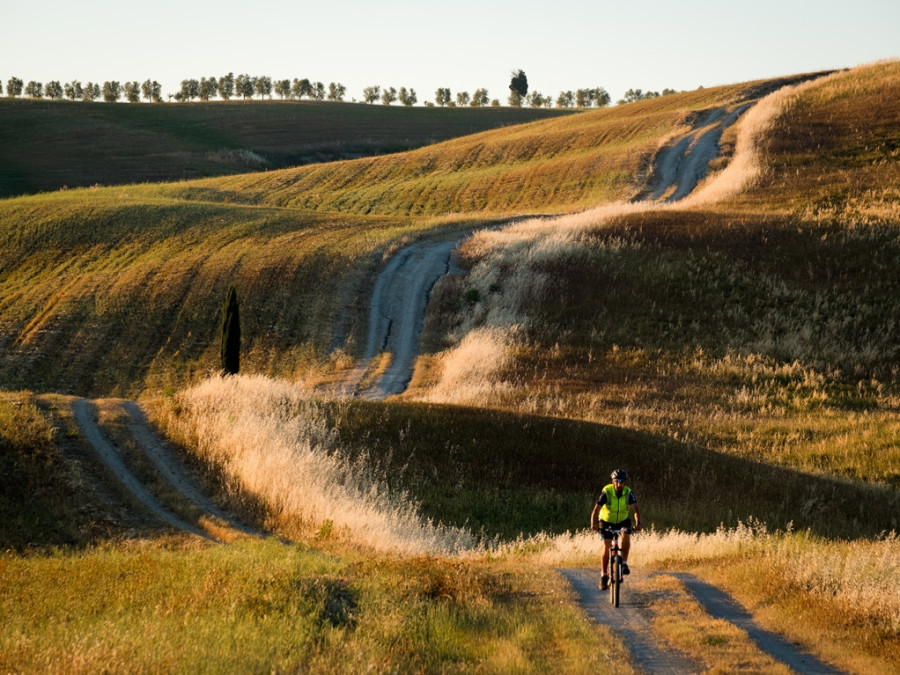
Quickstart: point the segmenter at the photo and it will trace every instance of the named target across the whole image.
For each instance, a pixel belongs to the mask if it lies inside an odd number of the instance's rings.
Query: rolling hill
[[[495,108],[409,108],[328,102],[241,101],[180,104],[110,104],[4,98],[0,100],[0,198],[25,194],[96,185],[172,181],[277,168],[401,151],[483,130],[568,114],[572,111]]]
[[[29,584],[50,584],[65,570],[83,570],[84,579],[135,579],[163,611],[107,625],[144,627],[189,641],[189,632],[166,618],[184,612],[199,637],[179,653],[206,654],[223,616],[255,636],[261,662],[326,669],[341,647],[355,646],[385,667],[433,669],[486,662],[467,645],[508,647],[511,663],[553,670],[584,642],[560,590],[537,585],[535,564],[596,564],[596,548],[578,549],[594,491],[612,465],[626,465],[641,493],[647,521],[646,560],[660,570],[689,566],[724,585],[777,629],[851,671],[893,670],[900,659],[896,565],[900,469],[900,305],[900,115],[900,62],[890,61],[814,78],[795,77],[688,92],[619,107],[485,130],[405,152],[170,183],[133,182],[0,200],[0,378],[8,391],[0,401],[5,474],[31,487],[0,503],[18,548],[99,544],[99,550],[0,560],[25,591],[19,602],[67,630],[0,651],[65,664],[72,598],[46,613]],[[260,527],[303,544],[278,550],[247,544],[216,554],[161,539],[158,528],[132,516],[116,523],[100,469],[92,466],[71,416],[72,396],[138,396],[227,504]],[[468,236],[456,260],[463,272],[445,278],[433,289],[416,376],[405,395],[385,402],[333,401],[318,390],[351,370],[362,349],[372,279],[399,247],[434,234]],[[752,131],[754,171],[727,199],[670,206],[631,204],[653,175],[656,154],[710,112],[762,101],[773,105],[765,125]],[[237,285],[244,327],[243,378],[208,379],[216,369],[218,313],[228,284]],[[400,526],[410,522],[424,534],[448,531],[499,545],[476,562],[450,557],[438,545],[411,559],[384,552],[411,546]],[[287,655],[244,621],[283,626],[287,617],[309,641]],[[711,180],[726,177],[748,129],[726,131]],[[653,632],[677,640],[685,605],[653,617]],[[115,640],[140,663],[161,663],[130,633]],[[735,644],[736,638],[703,626],[700,653]],[[142,593],[129,586],[111,600],[112,611],[141,606]],[[233,580],[274,562],[278,571],[238,589]],[[319,491],[347,499],[324,507],[309,501]],[[652,594],[654,612],[677,592],[671,588]],[[717,665],[725,671],[748,661],[729,653]],[[206,591],[168,596],[169,583]],[[137,531],[138,543],[102,548]],[[109,653],[97,647],[85,659],[95,665]],[[312,455],[310,474],[292,473]],[[35,634],[24,611],[21,635]],[[228,589],[220,607],[210,588]],[[799,86],[765,98],[785,83]]]

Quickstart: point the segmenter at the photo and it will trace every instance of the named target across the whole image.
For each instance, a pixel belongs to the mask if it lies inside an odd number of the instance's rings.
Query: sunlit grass
[[[232,503],[248,498],[272,530],[341,554],[337,557],[272,542],[227,548],[138,546],[3,559],[3,668],[85,670],[135,663],[166,671],[244,664],[247,669],[439,669],[553,670],[576,661],[597,669],[596,635],[575,617],[559,586],[493,564],[596,564],[601,543],[583,530],[592,500],[612,466],[628,466],[651,531],[637,541],[635,564],[694,567],[724,582],[777,628],[803,642],[820,629],[815,651],[833,655],[849,643],[859,645],[856,668],[897,663],[897,540],[898,497],[897,204],[897,62],[837,75],[780,98],[748,147],[736,131],[734,168],[716,202],[663,210],[616,205],[557,220],[530,221],[475,237],[462,250],[470,272],[437,287],[428,332],[445,353],[429,356],[430,373],[402,403],[322,402],[303,384],[259,378],[215,379],[164,400],[158,418],[185,448],[229,477]],[[171,392],[215,369],[217,312],[227,283],[237,283],[248,328],[244,372],[273,373],[310,385],[338,377],[362,332],[367,278],[396,246],[434,228],[471,226],[475,217],[424,220],[406,214],[566,211],[630,196],[650,153],[683,123],[686,110],[732,102],[745,87],[688,94],[482,136],[389,158],[172,185],[80,190],[0,202],[0,340],[4,383],[91,393]],[[45,447],[47,424],[24,395],[13,395],[0,420],[18,455]],[[734,527],[749,515],[801,534],[773,534],[760,527]],[[16,435],[20,426],[37,429],[38,444]],[[100,597],[114,579],[122,590]],[[756,160],[740,168],[747,146]]]
[[[307,670],[315,672],[376,672],[488,668],[492,672],[545,672],[550,669],[592,673],[609,657],[623,658],[613,639],[592,629],[566,600],[568,594],[562,582],[520,565],[493,563],[332,555],[302,546],[287,546],[272,540],[227,546],[155,546],[149,543],[19,558],[0,556],[0,616],[4,629],[0,635],[0,669],[37,672],[146,672],[223,672],[265,670]]]

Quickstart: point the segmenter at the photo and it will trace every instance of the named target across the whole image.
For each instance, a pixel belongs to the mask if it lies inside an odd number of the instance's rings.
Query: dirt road
[[[366,348],[361,363],[343,385],[341,393],[346,396],[354,396],[367,399],[380,399],[403,392],[409,384],[418,352],[418,343],[431,290],[438,279],[450,270],[452,252],[459,243],[459,237],[431,239],[413,244],[395,254],[377,278],[370,303],[369,324]],[[373,377],[368,373],[382,353],[389,354],[389,363],[384,370]]]
[[[127,418],[127,431],[164,481],[181,495],[208,520],[218,524],[217,530],[229,529],[242,534],[259,535],[257,531],[242,524],[208,499],[191,473],[176,457],[159,437],[151,430],[141,409],[136,403],[129,401],[109,401],[95,402],[77,398],[72,404],[75,421],[97,456],[128,492],[153,514],[172,527],[212,541],[219,541],[212,533],[194,522],[190,522],[161,501],[136,474],[127,461],[124,454],[98,422],[98,405],[102,404],[106,409],[119,409]]]
[[[371,300],[366,348],[360,364],[343,384],[339,394],[379,400],[403,392],[411,379],[429,295],[436,281],[451,270],[452,253],[462,236],[446,237],[414,243],[395,254],[376,280]],[[597,622],[609,625],[620,634],[632,653],[636,668],[651,673],[693,673],[703,669],[687,656],[660,643],[651,627],[648,606],[653,599],[631,585],[625,606],[614,611],[597,588],[597,572],[584,569],[559,570],[578,593],[583,609]],[[717,156],[722,132],[750,107],[744,106],[731,110],[717,109],[699,113],[689,133],[659,150],[649,184],[639,196],[640,200],[673,202],[687,196],[704,176],[711,160]],[[761,650],[800,673],[834,673],[839,672],[797,649],[791,643],[760,628],[732,597],[688,574],[672,574],[683,581],[710,615],[727,620],[745,631]],[[176,515],[145,487],[123,460],[122,455],[97,422],[94,403],[78,399],[73,405],[75,419],[95,451],[126,488],[136,496],[146,508],[171,526],[208,539],[215,539],[210,533]],[[121,403],[129,418],[128,431],[161,475],[174,488],[204,513],[241,532],[253,533],[208,501],[191,475],[152,433],[136,403]]]
[[[721,138],[724,131],[738,120],[742,114],[749,109],[750,104],[746,104],[729,111],[724,108],[712,109],[698,113],[692,124],[692,131],[662,147],[654,159],[652,172],[647,187],[632,201],[662,201],[669,203],[678,201],[688,196],[706,175],[711,162],[719,155]]]
[[[366,349],[360,364],[338,389],[338,395],[378,400],[404,392],[411,379],[418,352],[418,339],[422,329],[430,292],[437,280],[449,271],[451,253],[463,237],[430,239],[413,244],[397,252],[377,278],[370,303],[369,325]],[[691,193],[705,176],[710,162],[719,155],[721,135],[751,106],[747,104],[731,110],[720,108],[699,112],[693,122],[691,131],[660,149],[653,161],[654,168],[648,185],[634,201],[678,201]],[[379,373],[372,373],[373,368],[384,364],[378,359],[379,355],[388,355],[388,366]]]
[[[609,626],[624,642],[632,656],[634,666],[642,672],[680,674],[703,672],[702,667],[686,655],[661,643],[650,623],[649,604],[651,599],[647,594],[633,590],[633,585],[629,584],[626,596],[618,609],[611,606],[606,592],[601,592],[598,587],[599,573],[594,570],[576,568],[559,570],[577,592],[582,607],[596,623]]]
[[[571,584],[579,596],[581,606],[595,622],[608,626],[619,635],[632,655],[634,666],[641,672],[682,674],[702,672],[704,668],[685,654],[661,643],[651,624],[650,602],[654,599],[652,595],[640,589],[641,572],[635,569],[626,583],[620,608],[614,608],[609,602],[607,593],[598,589],[599,571],[582,568],[558,570]],[[813,675],[836,675],[843,672],[823,662],[779,635],[766,630],[758,625],[747,610],[728,594],[689,573],[673,572],[668,574],[680,580],[710,616],[729,622],[744,631],[759,650],[798,673]]]

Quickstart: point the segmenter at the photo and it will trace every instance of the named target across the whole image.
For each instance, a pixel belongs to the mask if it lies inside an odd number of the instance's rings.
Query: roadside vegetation
[[[348,551],[336,556],[302,545],[286,546],[274,540],[208,547],[172,540],[166,545],[138,542],[73,553],[24,558],[0,557],[3,592],[0,603],[4,629],[0,638],[0,668],[13,671],[90,673],[99,671],[226,672],[259,670],[329,672],[434,672],[448,669],[532,672],[555,670],[565,663],[568,672],[594,672],[610,658],[623,658],[622,672],[628,673],[627,658],[607,644],[611,636],[588,625],[571,604],[563,581],[522,565],[432,558],[371,557]]]
[[[434,231],[498,224],[520,212],[565,214],[632,196],[646,175],[650,153],[690,121],[691,111],[752,99],[760,83],[687,93],[480,134],[398,155],[173,184],[77,190],[0,201],[0,374],[11,387],[85,395],[140,395],[158,426],[204,470],[219,499],[250,522],[294,543],[246,539],[221,548],[127,523],[84,529],[76,493],[39,486],[81,464],[62,398],[7,393],[0,402],[3,459],[32,495],[18,518],[13,499],[0,562],[0,661],[5,669],[94,671],[98,664],[166,670],[229,668],[391,670],[594,671],[622,655],[618,640],[587,623],[551,567],[597,564],[601,543],[584,529],[597,492],[613,466],[627,467],[649,529],[636,540],[633,565],[662,572],[654,628],[713,669],[771,668],[741,637],[701,617],[669,571],[689,570],[724,587],[754,611],[757,620],[850,672],[894,672],[900,665],[900,546],[896,534],[900,509],[900,358],[897,342],[900,241],[900,120],[892,107],[900,94],[900,63],[888,62],[833,75],[780,96],[771,126],[738,129],[723,140],[727,149],[751,146],[756,162],[744,166],[727,200],[656,209],[618,205],[476,233],[460,251],[465,275],[444,279],[435,290],[416,379],[407,394],[388,402],[334,401],[318,390],[352,365],[364,324],[365,277],[401,244]],[[218,363],[217,311],[230,282],[241,295],[243,376],[209,378]],[[50,522],[68,511],[73,524],[35,539],[31,523]]]

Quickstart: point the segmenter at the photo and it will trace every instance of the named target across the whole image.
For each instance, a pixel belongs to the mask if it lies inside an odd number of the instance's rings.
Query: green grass
[[[332,218],[284,209],[236,207],[218,204],[131,199],[112,188],[95,196],[89,191],[24,198],[3,203],[1,307],[4,319],[0,339],[5,348],[0,370],[7,386],[50,391],[134,396],[147,386],[156,391],[186,383],[216,367],[219,312],[229,283],[237,285],[243,317],[243,367],[256,372],[298,372],[327,359],[328,345],[358,342],[365,316],[363,275],[372,272],[388,247],[442,224],[393,218],[353,217]]]
[[[76,542],[78,538],[78,519],[74,505],[74,492],[71,486],[71,470],[57,447],[54,429],[50,421],[37,407],[34,397],[28,392],[0,393],[0,485],[0,549],[24,550],[31,547]]]
[[[318,371],[328,378],[341,369],[335,346],[354,356],[359,350],[365,328],[368,287],[364,279],[375,272],[391,248],[436,229],[468,227],[525,210],[568,210],[603,199],[628,197],[643,162],[662,137],[681,125],[688,110],[744,98],[753,87],[742,85],[676,95],[657,102],[561,117],[470,136],[417,151],[376,158],[182,183],[80,189],[0,201],[0,346],[0,375],[8,387],[81,394],[134,396],[145,390],[158,392],[192,383],[216,367],[218,312],[228,284],[235,283],[241,298],[245,342],[242,360],[245,370],[290,377]],[[60,110],[91,108],[132,121],[132,116],[185,115],[190,106],[104,106],[81,106],[45,102],[33,111],[50,126]],[[235,105],[240,112],[252,108],[258,115],[321,109],[301,104]],[[207,119],[198,105],[191,124],[226,125],[216,104],[210,104]],[[488,115],[490,111],[423,111],[416,109],[378,114]],[[364,116],[369,106],[335,105],[333,115]],[[14,110],[28,102],[7,101]],[[420,124],[441,124],[441,117]]]
[[[606,201],[631,198],[638,190],[649,160],[663,138],[684,126],[691,112],[710,107],[729,106],[757,95],[754,85],[747,84],[672,95],[653,102],[600,110],[476,134],[402,154],[271,172],[265,176],[249,175],[199,181],[186,186],[172,186],[178,198],[274,205],[333,212],[427,215],[486,212],[497,215],[564,212],[588,208]]]
[[[220,102],[177,105],[76,103],[1,98],[0,103],[0,197],[84,186],[183,180],[397,152],[493,128],[565,115],[573,111],[502,108],[448,109],[319,102]]]
[[[394,493],[409,492],[426,516],[507,541],[519,535],[583,529],[597,491],[613,466],[626,465],[655,533],[670,527],[705,532],[752,517],[801,530],[816,543],[797,555],[828,561],[857,547],[894,552],[878,535],[898,528],[898,432],[897,274],[898,176],[897,62],[848,73],[804,92],[779,118],[764,147],[767,170],[750,190],[724,204],[690,211],[631,214],[581,229],[562,246],[546,235],[536,253],[521,243],[507,259],[470,248],[470,277],[438,289],[428,344],[450,347],[458,326],[478,326],[492,303],[515,303],[520,321],[502,367],[474,364],[493,379],[469,407],[394,401],[320,404],[347,459],[363,457]],[[172,392],[215,368],[217,315],[228,283],[237,283],[247,328],[244,370],[316,383],[341,374],[363,335],[368,277],[397,245],[440,228],[463,228],[523,211],[563,212],[630,195],[646,169],[647,154],[693,110],[739,100],[753,87],[746,85],[681,95],[490,132],[394,156],[171,184],[76,190],[0,201],[0,377],[7,387],[97,395]],[[3,548],[21,551],[0,557],[1,667],[37,670],[158,669],[335,669],[357,654],[352,669],[547,671],[583,663],[594,672],[608,653],[608,637],[589,628],[543,567],[533,575],[509,562],[364,556],[321,523],[315,550],[263,541],[208,548],[173,538],[88,548],[84,544],[132,533],[157,539],[160,528],[134,522],[96,528],[96,511],[78,511],[77,452],[62,460],[69,434],[26,394],[8,394],[0,404],[5,491]],[[835,582],[822,566],[766,587],[771,595],[793,594],[818,611],[774,603],[781,615],[815,627],[841,611],[840,598],[861,582],[852,572]],[[224,139],[192,122],[177,132],[131,116],[166,114],[170,108],[98,106],[84,109],[119,117],[195,162]],[[879,650],[896,660],[896,628],[865,611],[858,619],[877,639],[856,648],[863,663]],[[757,590],[767,561],[738,547],[736,557],[715,553],[713,564],[743,571]],[[837,632],[836,644],[859,644],[860,632]],[[245,128],[227,148],[253,148]],[[422,376],[408,399],[425,393],[432,380]],[[492,268],[491,282],[479,286],[479,264]],[[307,107],[271,104],[274,115]],[[440,378],[440,355],[429,356],[435,379]],[[533,281],[522,294],[514,278]]]
[[[330,672],[400,672],[487,669],[496,672],[593,672],[605,659],[621,655],[614,641],[593,630],[568,603],[562,583],[514,565],[427,559],[396,560],[352,554],[340,557],[271,540],[223,547],[160,546],[138,545],[29,557],[0,556],[0,619],[4,627],[0,640],[0,669],[48,672],[144,671],[209,673],[260,670]],[[56,592],[43,592],[50,584]]]

